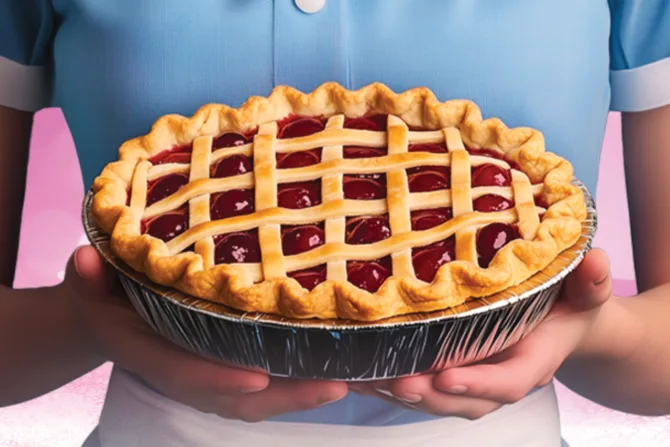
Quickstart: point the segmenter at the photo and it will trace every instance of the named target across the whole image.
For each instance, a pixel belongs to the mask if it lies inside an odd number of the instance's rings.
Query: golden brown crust
[[[174,115],[164,116],[157,121],[149,134],[129,141],[121,146],[119,161],[108,164],[94,183],[93,215],[100,228],[110,234],[111,248],[121,259],[156,283],[178,289],[190,295],[225,304],[241,310],[271,313],[293,318],[338,318],[370,321],[403,314],[444,309],[458,305],[469,299],[490,295],[520,283],[548,265],[560,253],[578,240],[586,213],[584,197],[579,189],[571,184],[574,169],[567,160],[545,151],[543,135],[539,131],[528,128],[509,129],[498,119],[483,120],[479,109],[474,103],[464,100],[441,102],[426,88],[417,88],[396,94],[382,84],[372,84],[356,91],[350,91],[334,83],[326,83],[308,95],[286,86],[276,88],[268,98],[252,97],[238,109],[212,104],[204,106],[191,118]],[[362,116],[373,112],[397,116],[410,126],[433,130],[457,126],[467,147],[495,149],[503,152],[506,160],[517,164],[533,184],[542,184],[541,199],[549,205],[538,227],[534,227],[532,240],[515,240],[502,248],[487,268],[480,268],[474,262],[456,261],[442,265],[431,285],[411,277],[391,276],[374,295],[362,290],[345,281],[326,281],[309,293],[291,278],[278,278],[254,284],[254,272],[236,265],[211,265],[199,254],[189,252],[172,255],[166,243],[148,235],[140,235],[138,214],[125,204],[136,169],[147,168],[143,161],[171,147],[189,144],[201,136],[215,136],[230,131],[249,131],[292,114],[307,116],[329,116],[344,114],[349,117]],[[456,218],[441,227],[442,236],[456,234],[460,220]]]

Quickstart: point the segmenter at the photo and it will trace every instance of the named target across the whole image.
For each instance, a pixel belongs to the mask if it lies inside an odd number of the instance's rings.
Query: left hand
[[[440,416],[455,416],[473,420],[488,414],[506,404],[514,403],[525,397],[533,388],[548,385],[563,362],[580,344],[587,335],[601,308],[611,296],[612,285],[607,254],[597,249],[589,252],[578,268],[567,278],[561,295],[548,315],[535,329],[519,342],[498,354],[478,363],[427,374],[397,379],[369,382],[362,384],[350,384],[350,388],[360,394],[373,395],[394,403]]]

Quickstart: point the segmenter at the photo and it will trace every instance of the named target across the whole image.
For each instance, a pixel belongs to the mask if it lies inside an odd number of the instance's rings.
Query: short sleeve
[[[48,105],[49,99],[48,81],[45,66],[50,55],[54,27],[53,23],[54,17],[50,0],[0,0],[0,105],[26,111],[36,111]]]
[[[611,109],[617,111],[644,111],[670,104],[670,0],[609,0],[612,22],[610,48],[611,54],[611,67],[610,79],[612,95],[611,102]]]

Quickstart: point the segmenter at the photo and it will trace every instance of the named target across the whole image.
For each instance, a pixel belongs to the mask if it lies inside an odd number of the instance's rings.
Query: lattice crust
[[[93,216],[104,231],[111,233],[111,248],[121,259],[156,283],[243,310],[278,314],[293,318],[338,318],[368,320],[456,306],[469,299],[492,294],[522,282],[549,264],[560,252],[577,242],[587,212],[581,191],[570,184],[574,170],[569,162],[545,150],[542,133],[529,128],[508,129],[499,119],[483,120],[477,105],[461,99],[441,103],[424,87],[396,94],[383,85],[373,84],[354,92],[329,82],[308,95],[284,86],[276,88],[268,98],[252,97],[238,110],[222,105],[205,105],[191,118],[173,115],[159,118],[148,135],[128,141],[120,149],[120,160],[109,164],[94,182]],[[214,235],[258,228],[263,263],[214,265]],[[457,260],[442,265],[430,285],[416,278],[411,260],[411,248],[433,243],[455,235]],[[521,238],[503,246],[486,269],[478,267],[475,243],[477,230],[492,222],[517,223]],[[393,274],[375,294],[364,291],[347,282],[347,260],[371,260],[391,255]],[[392,236],[368,245],[345,245],[345,217],[388,213]],[[293,256],[282,256],[280,225],[305,224],[325,221],[325,245]],[[255,187],[255,213],[219,220],[210,220],[209,195],[231,189]],[[277,208],[277,184],[318,179],[322,180],[322,204],[300,210]],[[386,173],[388,198],[379,200],[350,200],[343,197],[343,173]],[[189,206],[189,229],[167,243],[141,232],[141,221],[185,206]],[[429,165],[451,166],[451,190],[409,193],[406,168]],[[324,131],[304,137],[277,139],[277,121],[289,115],[329,117]],[[512,187],[470,187],[470,167],[488,163],[511,169]],[[188,173],[191,182],[169,196],[146,207],[147,182],[170,173]],[[235,153],[254,157],[254,172],[227,178],[209,178],[211,164]],[[427,230],[411,231],[410,210],[452,206],[453,219]],[[282,170],[276,168],[275,153],[309,150],[323,147],[321,164]],[[194,143],[191,164],[152,165],[148,159],[168,148]],[[344,116],[355,118],[375,113],[389,115],[386,132],[343,128]],[[309,292],[286,273],[325,264],[328,280]],[[485,213],[473,212],[473,199],[492,193],[514,200],[514,209]],[[229,131],[246,132],[259,129],[252,143],[212,151],[212,138]],[[388,147],[387,155],[375,158],[343,159],[342,150],[346,145]],[[408,144],[446,143],[448,154],[408,152]],[[504,160],[470,155],[463,145],[473,148],[487,148],[504,154]],[[548,209],[537,208],[533,196],[539,196]]]

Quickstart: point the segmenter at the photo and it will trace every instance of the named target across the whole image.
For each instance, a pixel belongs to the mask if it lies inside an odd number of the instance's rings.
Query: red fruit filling
[[[371,115],[371,116],[355,118],[345,118],[344,128],[375,131],[385,131],[387,128],[387,115]]]
[[[254,190],[249,190],[235,189],[212,195],[210,201],[210,216],[212,220],[218,220],[236,216],[250,214],[254,212]]]
[[[492,194],[488,194],[482,196],[478,198],[473,201],[473,208],[475,211],[486,212],[490,212],[501,211],[509,209],[513,207],[514,205],[513,201],[512,201],[500,196]]]
[[[221,178],[230,177],[243,174],[248,173],[253,171],[253,160],[249,157],[238,154],[218,160],[211,168],[211,178]]]
[[[450,168],[445,166],[423,166],[421,167],[412,168],[407,170],[409,188],[410,192],[426,192],[438,190],[447,189],[450,187]]]
[[[453,217],[452,208],[436,208],[438,209],[417,210],[411,212],[411,222],[413,231],[420,231],[432,228],[445,222]]]
[[[256,229],[246,231],[214,236],[215,250],[215,263],[219,264],[248,263],[257,263],[261,261],[261,253],[258,238],[258,231]]]
[[[488,266],[495,255],[503,246],[516,239],[520,238],[518,230],[515,226],[502,223],[493,223],[479,230],[476,244],[480,267],[485,268]]]
[[[306,208],[315,206],[321,204],[321,180],[316,181],[289,183],[280,184],[278,187],[278,206],[283,208],[296,209]]]
[[[286,275],[296,280],[303,287],[308,290],[313,290],[319,283],[325,282],[327,276],[326,265],[320,265],[315,267],[298,271],[290,272]]]
[[[147,192],[146,205],[149,206],[175,193],[176,191],[189,182],[188,176],[184,174],[170,174],[149,182]]]
[[[498,166],[490,164],[484,164],[472,169],[471,180],[472,187],[487,186],[511,186],[511,175],[508,171]]]
[[[346,243],[356,245],[374,243],[386,239],[391,236],[391,230],[387,215],[382,216],[366,216],[350,217],[346,219],[346,234],[345,239]]]
[[[323,225],[301,225],[297,226],[282,226],[282,248],[284,256],[296,255],[313,249],[325,243],[325,237]]]
[[[372,200],[386,198],[386,176],[383,174],[359,174],[357,175],[343,175],[343,191],[345,199],[366,200]]]
[[[416,276],[419,279],[426,282],[432,282],[439,267],[444,264],[456,260],[455,247],[455,238],[451,237],[447,239],[424,247],[416,248],[412,249],[412,261]]]
[[[319,118],[311,118],[292,115],[278,122],[278,133],[277,137],[281,139],[295,138],[310,135],[324,130],[326,120]]]
[[[386,155],[387,151],[385,147],[368,147],[352,146],[348,146],[343,148],[343,158],[347,159],[368,158],[373,158],[380,157]]]
[[[142,232],[167,242],[181,234],[188,229],[189,219],[188,207],[183,205],[180,209],[148,219],[142,222]]]
[[[179,146],[168,150],[163,151],[148,160],[154,165],[164,164],[171,163],[190,163],[192,149],[192,145],[187,145],[183,146]]]
[[[243,135],[245,134],[234,132],[228,132],[214,139],[212,145],[214,149],[218,149],[222,148],[239,146],[247,144],[251,142],[253,138],[253,134]]]
[[[377,292],[387,278],[391,276],[392,266],[391,256],[387,256],[383,258],[373,261],[351,261],[347,262],[347,277],[348,281],[357,287],[372,293]]]

